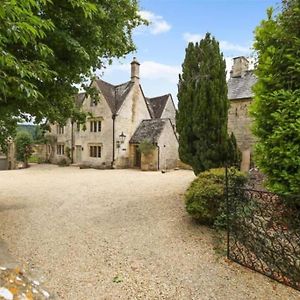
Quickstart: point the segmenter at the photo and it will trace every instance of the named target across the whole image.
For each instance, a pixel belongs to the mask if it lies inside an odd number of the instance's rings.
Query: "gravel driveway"
[[[61,168],[49,165],[36,165],[27,170],[7,171],[0,172],[0,237],[9,249],[9,254],[25,268],[45,279],[45,287],[59,299],[223,299],[300,299],[300,293],[268,279],[263,276],[227,261],[213,250],[213,233],[208,229],[194,224],[184,210],[183,193],[194,177],[192,171],[175,171],[164,174],[157,172],[143,172],[135,170],[81,170],[75,167]]]

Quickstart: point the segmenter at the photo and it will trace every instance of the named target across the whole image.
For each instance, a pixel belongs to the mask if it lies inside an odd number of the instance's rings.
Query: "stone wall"
[[[130,147],[129,142],[132,136],[140,124],[142,120],[151,118],[141,90],[139,85],[135,84],[120,109],[116,118],[115,129],[115,137],[116,141],[120,140],[119,136],[123,133],[126,136],[124,142],[119,145],[121,147],[116,148],[115,157],[115,164],[117,168],[122,168],[130,166]]]
[[[241,167],[243,171],[249,171],[250,165],[251,155],[253,151],[253,146],[255,142],[255,138],[251,131],[251,123],[252,121],[248,111],[250,103],[251,103],[251,99],[241,99],[239,100],[230,100],[230,107],[228,115],[228,131],[229,133],[233,132],[237,140],[237,144],[242,153],[242,163]]]
[[[157,171],[158,169],[158,148],[154,149],[151,154],[146,155],[142,154],[141,157],[141,170],[146,171]]]
[[[162,114],[161,118],[169,118],[174,126],[174,127],[176,126],[176,122],[175,118],[176,114],[176,109],[172,100],[171,96],[169,96],[166,105]]]
[[[160,155],[159,154],[160,169],[170,169],[175,168],[177,167],[177,163],[179,159],[178,148],[178,141],[174,133],[174,130],[172,126],[171,122],[167,122],[158,140],[159,149]]]

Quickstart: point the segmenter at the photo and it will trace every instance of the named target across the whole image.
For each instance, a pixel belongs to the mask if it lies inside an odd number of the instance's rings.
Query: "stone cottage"
[[[62,158],[68,156],[73,163],[102,168],[114,167],[119,168],[139,168],[153,170],[176,167],[178,159],[178,143],[175,126],[175,118],[176,110],[171,94],[153,98],[146,98],[140,83],[140,65],[135,58],[131,63],[131,77],[129,81],[118,85],[113,85],[100,79],[94,80],[90,85],[99,91],[100,101],[96,103],[88,96],[82,93],[77,95],[75,100],[82,110],[90,114],[84,125],[73,123],[69,120],[64,127],[57,124],[51,124],[51,134],[55,136],[54,150],[52,161],[57,162]],[[146,141],[154,146],[151,154],[145,155],[139,151],[139,144]]]
[[[5,153],[0,149],[0,170],[11,170],[15,169],[17,164],[15,156],[15,143],[12,141],[10,141],[7,146],[7,153]]]
[[[255,140],[251,130],[251,118],[249,115],[248,109],[253,97],[252,87],[256,82],[256,77],[253,72],[253,70],[249,70],[249,62],[245,57],[242,56],[234,58],[232,70],[230,73],[230,78],[228,82],[228,98],[230,102],[230,107],[228,117],[228,132],[233,132],[236,138],[238,146],[242,153],[242,160],[241,169],[244,171],[248,171],[251,165],[251,156]]]

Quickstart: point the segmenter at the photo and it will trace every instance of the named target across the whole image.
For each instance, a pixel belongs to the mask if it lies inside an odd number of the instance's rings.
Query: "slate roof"
[[[257,79],[253,72],[254,71],[246,71],[245,75],[241,77],[238,77],[230,78],[228,82],[228,98],[229,100],[240,99],[251,98],[253,97],[252,86],[256,83]]]
[[[130,90],[133,85],[133,82],[129,81],[125,83],[118,85],[113,85],[102,80],[98,79],[96,82],[103,95],[109,106],[112,112],[115,113],[119,110]]]
[[[148,140],[151,142],[155,143],[157,142],[159,137],[163,130],[165,125],[169,120],[167,119],[151,119],[149,120],[143,120],[138,127],[133,135],[130,140],[130,143],[137,144],[144,140]]]
[[[165,107],[170,94],[168,94],[161,96],[152,98],[148,98],[146,99],[151,111],[153,115],[151,116],[154,118],[161,118],[163,111]]]

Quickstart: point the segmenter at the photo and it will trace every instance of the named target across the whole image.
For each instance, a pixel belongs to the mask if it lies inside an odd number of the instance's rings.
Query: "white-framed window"
[[[64,126],[57,125],[57,134],[64,134]]]
[[[101,158],[101,154],[102,148],[100,145],[91,145],[89,146],[90,152],[90,157],[99,158]]]
[[[90,123],[90,132],[101,132],[102,126],[101,121],[99,120],[91,120]]]
[[[57,144],[57,155],[64,155],[65,151],[65,149],[64,144]]]

